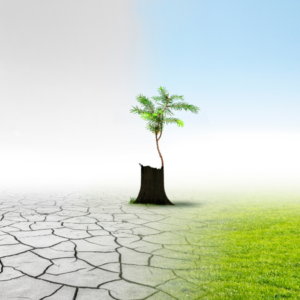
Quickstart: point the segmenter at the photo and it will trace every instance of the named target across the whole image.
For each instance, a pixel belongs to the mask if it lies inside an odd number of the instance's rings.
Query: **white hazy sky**
[[[159,86],[166,87],[170,94],[184,95],[185,101],[201,108],[198,114],[174,111],[174,116],[184,121],[184,128],[166,124],[159,146],[164,159],[166,192],[173,188],[192,191],[208,187],[245,185],[249,186],[290,184],[296,186],[300,179],[300,18],[300,1],[243,1],[111,0],[102,1],[54,0],[0,0],[0,179],[3,185],[82,184],[101,186],[140,188],[140,164],[161,168],[161,163],[156,147],[155,136],[145,129],[147,122],[129,111],[133,106],[141,106],[135,99],[139,93],[150,98],[157,95]]]

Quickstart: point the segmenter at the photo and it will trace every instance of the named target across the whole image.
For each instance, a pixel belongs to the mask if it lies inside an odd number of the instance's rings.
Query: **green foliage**
[[[181,127],[179,126],[183,127],[184,125],[183,121],[179,120],[176,122],[178,123],[178,127]]]
[[[174,99],[179,99],[184,100],[183,96],[173,95],[170,98],[168,91],[163,86],[158,89],[160,96],[151,97],[152,99],[160,105],[156,109],[153,103],[146,97],[141,94],[137,95],[136,99],[142,105],[143,109],[136,107],[132,106],[133,108],[130,112],[139,114],[142,119],[149,121],[146,128],[153,133],[157,134],[163,131],[164,124],[176,123],[179,128],[184,126],[184,122],[177,118],[167,118],[166,115],[172,116],[173,114],[170,109],[190,111],[193,113],[197,113],[200,108],[183,102],[178,103],[174,103]],[[159,101],[162,103],[158,103]]]

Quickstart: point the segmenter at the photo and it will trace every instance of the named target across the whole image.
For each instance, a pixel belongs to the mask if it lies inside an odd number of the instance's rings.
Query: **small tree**
[[[194,113],[197,113],[200,108],[183,102],[174,102],[175,99],[179,99],[183,100],[183,96],[173,95],[170,98],[168,92],[165,88],[161,87],[158,89],[160,96],[152,97],[153,100],[157,102],[162,101],[155,110],[154,104],[146,97],[141,94],[137,96],[136,100],[144,106],[144,110],[134,107],[130,112],[139,114],[143,119],[149,121],[146,128],[150,131],[155,134],[157,148],[161,161],[162,165],[161,169],[152,168],[149,166],[144,167],[140,164],[142,168],[142,180],[141,189],[138,197],[134,203],[168,204],[172,204],[165,194],[164,187],[164,172],[163,174],[164,163],[163,158],[159,149],[158,141],[160,140],[165,123],[176,123],[179,127],[184,125],[182,120],[175,118],[167,118],[166,115],[173,115],[170,109],[179,110],[189,110]]]

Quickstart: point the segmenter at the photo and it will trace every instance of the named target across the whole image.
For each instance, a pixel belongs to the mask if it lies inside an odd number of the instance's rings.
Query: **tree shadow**
[[[205,205],[205,203],[198,202],[194,202],[182,200],[170,200],[174,205],[175,206],[169,205],[161,205],[145,203],[146,204],[137,203],[133,203],[135,200],[135,198],[134,198],[130,200],[129,205],[144,205],[148,207],[183,207],[181,208],[201,207]]]
[[[200,207],[205,205],[204,203],[198,202],[200,203],[195,202],[183,201],[184,200],[179,201],[173,200],[169,200],[175,205],[173,206],[186,207]]]

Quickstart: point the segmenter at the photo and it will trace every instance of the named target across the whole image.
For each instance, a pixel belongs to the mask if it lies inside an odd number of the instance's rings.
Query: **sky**
[[[185,123],[183,128],[173,124],[165,125],[159,145],[164,161],[165,190],[197,191],[206,188],[236,187],[245,186],[249,188],[285,186],[289,188],[296,187],[300,178],[300,84],[300,4],[299,0],[279,1],[274,0],[254,1],[126,0],[122,1],[110,0],[70,1],[0,0],[0,181],[3,186],[82,185],[118,188],[131,187],[140,191],[141,165],[161,168],[161,163],[156,146],[155,135],[146,129],[147,122],[131,112],[132,106],[142,107],[135,98],[140,94],[150,98],[157,95],[159,86],[165,87],[170,94],[184,95],[184,101],[201,108],[197,114],[186,111],[173,111],[174,115]]]

